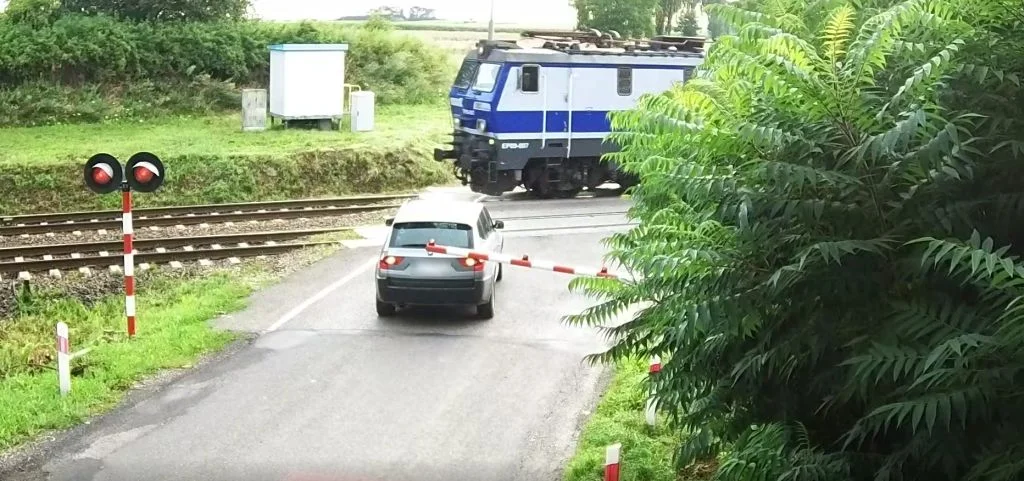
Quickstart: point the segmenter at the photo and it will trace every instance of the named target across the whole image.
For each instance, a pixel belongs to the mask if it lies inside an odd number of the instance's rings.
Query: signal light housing
[[[100,194],[106,194],[120,189],[123,181],[123,168],[114,156],[102,152],[91,157],[84,166],[84,180],[87,187],[94,192]]]
[[[138,152],[132,156],[126,164],[127,180],[132,189],[141,192],[152,192],[158,189],[164,181],[166,176],[166,172],[163,164],[157,156],[148,152]]]

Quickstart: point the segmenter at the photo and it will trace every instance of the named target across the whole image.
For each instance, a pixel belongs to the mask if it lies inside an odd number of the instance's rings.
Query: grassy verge
[[[167,180],[159,193],[136,196],[140,206],[265,200],[407,190],[450,181],[449,169],[431,158],[432,149],[440,144],[451,127],[449,110],[444,105],[392,106],[378,108],[374,132],[352,133],[343,124],[341,132],[292,129],[275,129],[262,132],[241,132],[240,116],[182,117],[150,122],[128,122],[1,129],[5,144],[0,159],[0,212],[11,214],[33,212],[116,207],[117,196],[96,196],[83,187],[81,167],[92,154],[106,151],[125,161],[134,151],[150,151],[161,157],[168,169]]]
[[[0,452],[18,445],[47,430],[68,428],[115,405],[130,387],[147,376],[164,369],[190,367],[200,355],[222,348],[237,335],[213,329],[207,322],[218,315],[244,308],[248,294],[284,276],[283,264],[298,268],[333,251],[336,247],[324,247],[288,254],[288,259],[252,260],[200,276],[188,270],[151,270],[138,272],[139,330],[135,339],[126,339],[123,315],[123,297],[116,293],[117,276],[102,276],[88,280],[90,289],[104,289],[108,294],[96,298],[70,294],[65,283],[60,289],[41,290],[19,299],[16,316],[0,320]],[[72,393],[64,399],[60,397],[57,386],[53,333],[54,325],[59,319],[69,324],[73,352],[91,346],[93,351],[72,361]]]
[[[687,473],[679,473],[673,467],[673,451],[678,441],[678,435],[664,424],[661,418],[654,429],[648,428],[645,418],[646,389],[644,383],[648,367],[647,361],[632,360],[620,362],[616,367],[615,377],[583,431],[575,454],[566,467],[563,479],[567,481],[599,481],[603,479],[606,446],[621,442],[620,468],[622,481],[692,481],[708,479],[700,468]]]

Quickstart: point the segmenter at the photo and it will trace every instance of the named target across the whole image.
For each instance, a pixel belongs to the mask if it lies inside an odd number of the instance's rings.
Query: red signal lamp
[[[109,165],[101,164],[92,168],[92,181],[99,185],[108,185],[113,178],[111,169]]]
[[[94,192],[100,194],[105,194],[120,189],[123,178],[123,171],[122,167],[116,158],[108,154],[101,153],[93,156],[88,160],[84,167],[84,182],[89,189]]]
[[[133,175],[136,181],[142,183],[146,183],[150,182],[153,178],[155,174],[152,169],[142,166],[137,166],[133,171]]]
[[[126,164],[126,171],[131,173],[128,179],[128,183],[132,189],[141,192],[152,192],[158,189],[162,184],[166,177],[166,172],[163,164],[157,156],[148,152],[140,152],[133,155]]]

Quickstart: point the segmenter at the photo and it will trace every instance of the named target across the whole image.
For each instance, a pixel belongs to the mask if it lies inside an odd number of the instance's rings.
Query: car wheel
[[[385,317],[393,316],[396,312],[396,306],[392,304],[387,303],[377,300],[376,303],[376,311],[378,316]]]
[[[493,309],[494,295],[492,291],[492,296],[488,302],[477,306],[477,317],[484,320],[492,319],[494,315],[494,307]]]
[[[496,282],[500,282],[502,280],[503,276],[503,265],[499,264],[498,270],[496,278]]]

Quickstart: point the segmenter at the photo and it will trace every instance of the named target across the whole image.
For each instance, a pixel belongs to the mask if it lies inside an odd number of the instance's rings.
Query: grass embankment
[[[152,151],[164,161],[169,177],[159,192],[135,196],[138,206],[238,202],[409,190],[452,180],[447,166],[432,160],[432,151],[450,130],[450,111],[442,104],[416,106],[388,106],[378,108],[374,132],[351,133],[344,124],[341,132],[275,128],[264,132],[242,132],[239,114],[208,117],[185,117],[153,121],[0,129],[5,144],[0,158],[0,212],[8,214],[113,208],[120,202],[116,195],[97,196],[82,185],[82,167],[91,154],[109,152],[124,162],[136,151]]]
[[[620,467],[622,481],[694,481],[708,479],[704,469],[698,467],[680,474],[673,467],[673,451],[678,442],[678,434],[665,425],[663,417],[659,416],[654,430],[647,426],[645,416],[646,394],[645,381],[649,364],[645,361],[630,360],[617,363],[614,379],[582,432],[575,455],[568,464],[563,477],[564,481],[601,481],[603,477],[606,447],[621,442]]]
[[[237,338],[235,334],[213,329],[207,322],[218,315],[241,309],[250,293],[274,281],[286,272],[302,266],[333,251],[337,247],[319,247],[286,255],[288,259],[251,260],[201,276],[189,270],[157,269],[138,272],[138,331],[135,339],[127,340],[122,295],[110,294],[94,298],[79,292],[69,294],[67,284],[37,289],[28,296],[20,295],[12,318],[0,319],[0,452],[22,443],[47,430],[67,428],[111,407],[137,382],[163,369],[189,367],[203,354],[217,350]],[[72,392],[64,399],[59,394],[55,369],[54,326],[59,320],[69,324],[72,352],[91,347],[91,352],[72,361]],[[119,287],[121,277],[101,272],[89,279],[89,290],[112,292],[102,287]]]

